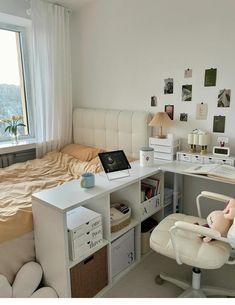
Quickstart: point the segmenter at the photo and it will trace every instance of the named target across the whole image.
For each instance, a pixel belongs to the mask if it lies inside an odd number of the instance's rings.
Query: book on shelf
[[[142,195],[144,192],[144,196],[146,200],[151,198],[159,194],[159,188],[160,180],[158,179],[151,178],[147,178],[143,180],[142,179],[141,185],[141,189]]]
[[[235,184],[235,167],[229,165],[219,164],[198,164],[196,165],[184,170],[184,172],[195,174],[205,175],[212,178],[217,178],[217,179],[229,182],[234,182]]]

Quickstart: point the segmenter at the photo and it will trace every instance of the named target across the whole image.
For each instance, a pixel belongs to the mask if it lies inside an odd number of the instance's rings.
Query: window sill
[[[19,140],[19,142],[18,144],[14,144],[8,141],[9,142],[0,142],[0,154],[14,153],[15,152],[22,151],[30,149],[36,148],[36,140],[34,139],[27,139],[22,140]]]

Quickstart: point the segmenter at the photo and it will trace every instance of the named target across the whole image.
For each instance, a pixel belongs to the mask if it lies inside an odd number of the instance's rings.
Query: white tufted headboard
[[[139,158],[139,149],[144,146],[148,145],[149,130],[148,123],[150,120],[150,115],[148,112],[136,111],[114,110],[93,109],[79,108],[75,108],[73,114],[73,133],[74,143],[103,148],[108,151],[123,149],[128,157]]]

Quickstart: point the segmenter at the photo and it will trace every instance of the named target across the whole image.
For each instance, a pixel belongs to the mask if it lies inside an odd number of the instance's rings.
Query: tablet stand
[[[126,170],[118,171],[107,173],[106,174],[107,177],[109,181],[118,179],[130,176],[130,173],[128,169]]]

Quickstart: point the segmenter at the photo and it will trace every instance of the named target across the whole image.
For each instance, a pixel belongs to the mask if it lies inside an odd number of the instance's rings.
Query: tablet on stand
[[[105,173],[106,173],[108,180],[113,180],[122,178],[130,176],[130,174],[129,170],[131,167],[123,150],[116,150],[118,151],[114,151],[99,153],[98,155]]]

